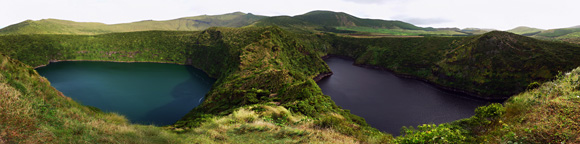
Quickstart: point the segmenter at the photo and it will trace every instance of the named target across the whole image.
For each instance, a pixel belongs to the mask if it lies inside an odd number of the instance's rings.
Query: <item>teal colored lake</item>
[[[172,64],[150,63],[127,63],[103,62],[73,61],[75,62],[61,62],[51,63],[47,66],[36,69],[39,74],[47,78],[53,86],[67,96],[82,104],[96,107],[104,111],[111,112],[115,112],[125,116],[133,123],[146,124],[154,124],[159,126],[172,124],[178,120],[188,112],[202,102],[205,95],[210,89],[215,80],[209,77],[205,72],[190,66]]]

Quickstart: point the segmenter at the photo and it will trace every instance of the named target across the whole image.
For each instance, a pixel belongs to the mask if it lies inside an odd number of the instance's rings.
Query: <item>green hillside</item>
[[[561,41],[576,44],[580,44],[580,28],[574,27],[569,28],[553,29],[548,30],[544,30],[536,32],[524,34],[523,35],[532,37],[538,39],[553,41]]]
[[[478,35],[486,33],[493,31],[494,31],[494,29],[490,29],[474,28],[465,28],[460,30],[461,32],[470,34],[474,35]]]
[[[400,21],[394,21],[371,19],[364,19],[353,16],[342,12],[322,11],[313,11],[302,15],[295,16],[295,18],[311,23],[322,26],[341,27],[367,27],[376,28],[395,29],[418,30],[435,30],[433,29],[423,28],[407,23]]]
[[[354,36],[432,36],[463,36],[470,35],[470,33],[463,32],[452,30],[439,30],[432,28],[424,28],[400,21],[395,21],[359,18],[342,12],[322,11],[313,11],[308,13],[291,17],[289,16],[281,16],[266,18],[258,21],[252,25],[259,26],[267,26],[276,25],[288,30],[296,32],[329,32]]]
[[[101,34],[117,32],[130,32],[141,31],[160,30],[183,31],[197,31],[206,29],[210,27],[241,27],[249,25],[254,22],[265,17],[261,16],[237,12],[221,15],[208,16],[208,15],[181,18],[167,21],[144,21],[129,23],[108,25],[100,23],[87,23],[53,19],[47,19],[36,21],[29,20],[0,29],[0,34],[92,34]]]
[[[475,34],[471,32],[467,32],[451,30],[438,30],[434,28],[426,28],[418,27],[412,24],[400,21],[369,19],[359,18],[342,12],[322,11],[313,11],[302,15],[292,16],[280,16],[268,17],[238,12],[221,15],[187,17],[172,20],[162,21],[156,21],[148,20],[130,23],[116,24],[109,25],[101,23],[78,22],[54,19],[46,19],[35,21],[29,20],[0,29],[0,35],[13,34],[75,34],[90,35],[123,32],[129,32],[159,30],[176,31],[195,31],[204,30],[211,27],[233,27],[256,26],[278,26],[290,31],[303,33],[322,32],[330,32],[343,34],[347,34],[379,36],[463,36]]]
[[[573,33],[578,32],[580,32],[580,28],[564,28],[562,29],[554,29],[542,31],[542,32],[535,35],[536,36],[552,38],[554,38],[562,36]]]
[[[518,27],[517,27],[513,29],[506,31],[509,32],[522,35],[533,35],[538,33],[544,30],[540,29],[534,28],[529,27],[522,26]]]

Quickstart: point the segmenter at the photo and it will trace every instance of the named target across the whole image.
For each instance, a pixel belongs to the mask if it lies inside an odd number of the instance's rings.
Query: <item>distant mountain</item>
[[[580,32],[580,28],[562,28],[560,29],[553,29],[542,31],[542,32],[537,34],[537,36],[553,38],[557,38],[558,37],[567,35],[573,33]]]
[[[359,18],[343,12],[321,11],[313,11],[305,14],[291,17],[287,16],[282,16],[274,17],[263,19],[257,22],[257,25],[271,25],[288,26],[292,25],[309,26],[332,27],[367,27],[374,28],[393,29],[416,30],[436,30],[433,28],[426,28],[418,27],[412,24],[400,21],[383,20],[373,19],[367,19]]]
[[[258,21],[253,25],[260,26],[277,25],[289,30],[308,31],[321,31],[360,36],[434,36],[441,35],[445,36],[460,35],[469,35],[471,34],[457,31],[457,29],[438,29],[429,27],[425,28],[416,26],[412,24],[400,21],[388,20],[369,19],[359,18],[343,12],[321,11],[313,11],[305,14],[294,16],[281,16],[265,18]]]
[[[346,13],[341,12],[323,11],[313,11],[302,15],[295,16],[295,18],[314,24],[323,26],[344,27],[367,27],[378,28],[395,29],[418,30],[427,30],[424,28],[418,27],[409,23],[404,22],[400,21],[380,20],[374,19],[364,19],[356,17]]]
[[[580,28],[580,25],[577,26],[571,27],[569,28]]]
[[[240,27],[249,25],[265,17],[265,16],[254,15],[249,13],[234,12],[236,13],[232,13],[221,15],[206,15],[182,18],[164,21],[155,21],[149,20],[130,23],[108,25],[101,23],[90,23],[78,22],[54,19],[45,19],[37,21],[29,20],[0,29],[0,34],[99,34],[117,32],[131,32],[138,31],[161,30],[188,31],[194,31],[203,30],[212,27]]]
[[[544,30],[542,29],[534,28],[522,26],[509,30],[507,31],[510,32],[517,34],[524,35],[533,35],[538,33]]]
[[[476,35],[482,34],[496,30],[494,29],[490,29],[474,28],[463,28],[465,29],[461,29],[460,31],[466,33],[468,33]]]
[[[54,19],[45,19],[37,21],[29,20],[0,29],[0,34],[82,34],[86,35],[122,32],[147,31],[156,30],[183,31],[197,31],[204,30],[211,27],[232,27],[255,26],[267,26],[276,25],[285,29],[293,31],[309,32],[330,32],[340,34],[356,36],[370,37],[379,36],[462,36],[478,34],[482,34],[492,30],[482,29],[467,29],[459,30],[456,28],[448,28],[438,29],[430,27],[425,28],[416,26],[412,24],[400,21],[392,20],[366,19],[357,17],[343,12],[321,11],[313,11],[301,15],[293,16],[280,16],[268,17],[238,12],[221,15],[205,15],[192,17],[188,17],[164,21],[156,21],[150,20],[128,23],[107,25],[102,23],[78,22]]]

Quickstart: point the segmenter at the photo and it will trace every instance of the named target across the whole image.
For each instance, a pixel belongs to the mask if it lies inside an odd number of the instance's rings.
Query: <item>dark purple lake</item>
[[[474,111],[478,106],[482,106],[488,103],[487,101],[465,98],[465,96],[459,94],[447,92],[425,82],[413,79],[398,77],[390,72],[360,67],[352,65],[353,61],[334,57],[325,60],[334,74],[318,82],[318,83],[324,94],[331,96],[337,105],[349,110],[354,114],[363,117],[372,126],[378,129],[392,134],[395,136],[400,135],[400,130],[402,126],[411,126],[415,127],[422,124],[439,124],[470,117],[474,115]]]

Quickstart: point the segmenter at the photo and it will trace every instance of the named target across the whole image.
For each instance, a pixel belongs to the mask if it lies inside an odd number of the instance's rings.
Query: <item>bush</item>
[[[527,88],[528,89],[534,89],[539,87],[540,85],[540,83],[538,82],[533,82],[529,84]]]
[[[340,119],[336,117],[332,116],[326,116],[320,120],[315,122],[315,126],[316,125],[322,128],[330,128],[340,126],[343,120]]]
[[[472,141],[474,138],[469,136],[467,130],[463,129],[459,127],[447,124],[441,124],[438,126],[434,124],[425,124],[418,126],[416,130],[412,127],[408,128],[404,127],[402,130],[403,136],[399,137],[395,140],[395,143],[468,143],[468,141]]]
[[[353,125],[348,123],[344,118],[340,118],[336,116],[332,115],[330,115],[324,117],[318,121],[316,121],[313,123],[317,126],[321,128],[330,128],[335,130],[340,133],[348,135],[353,135],[356,133],[354,128]]]
[[[503,105],[499,103],[494,103],[486,106],[478,107],[475,111],[475,116],[479,118],[483,118],[494,119],[501,117],[506,111],[505,107],[503,107]]]

